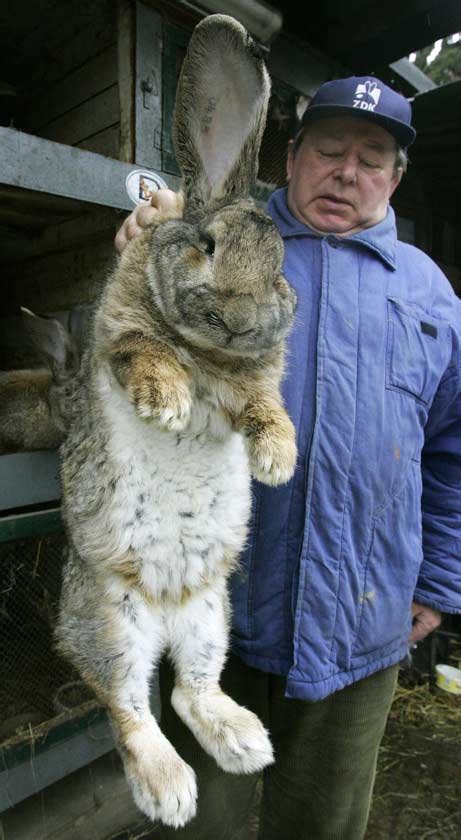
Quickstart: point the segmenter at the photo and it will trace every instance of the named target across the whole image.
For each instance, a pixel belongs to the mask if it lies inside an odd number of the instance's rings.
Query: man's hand
[[[413,602],[412,606],[413,628],[409,640],[410,644],[415,644],[423,639],[440,625],[442,617],[440,612],[429,607]]]
[[[124,221],[115,238],[115,247],[118,253],[121,254],[129,241],[139,235],[150,225],[156,222],[167,219],[181,218],[183,210],[183,199],[181,194],[167,189],[156,191],[152,196],[150,205],[139,205]]]

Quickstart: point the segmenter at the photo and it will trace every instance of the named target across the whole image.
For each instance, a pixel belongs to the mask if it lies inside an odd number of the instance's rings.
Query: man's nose
[[[339,178],[345,183],[354,183],[357,177],[358,162],[354,156],[348,156],[341,161],[335,172],[335,177]]]

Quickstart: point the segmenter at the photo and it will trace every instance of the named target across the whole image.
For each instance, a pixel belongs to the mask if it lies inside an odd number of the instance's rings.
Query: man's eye
[[[321,150],[319,150],[320,154],[322,157],[333,158],[338,158],[342,155],[341,154],[340,152],[328,152]]]
[[[379,164],[363,159],[362,158],[361,162],[366,168],[375,169],[379,168]]]

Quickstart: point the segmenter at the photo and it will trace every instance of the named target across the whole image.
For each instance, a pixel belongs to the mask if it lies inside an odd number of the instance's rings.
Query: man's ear
[[[289,140],[287,150],[286,174],[286,181],[290,181],[292,175],[293,163],[293,159],[294,155],[293,154],[294,140]]]

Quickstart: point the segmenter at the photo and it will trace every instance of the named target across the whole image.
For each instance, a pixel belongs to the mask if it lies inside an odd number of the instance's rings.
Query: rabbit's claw
[[[190,419],[192,404],[192,397],[188,386],[182,383],[168,384],[151,383],[147,382],[137,387],[133,395],[134,405],[139,416],[143,419],[154,422],[162,429],[166,431],[181,432],[187,427]]]
[[[266,434],[259,434],[249,440],[249,446],[250,466],[253,477],[264,484],[275,486],[287,483],[292,478],[295,467],[297,454],[294,430],[290,422],[290,427],[281,430],[271,427]]]
[[[137,766],[126,766],[127,777],[136,803],[140,810],[153,821],[159,820],[166,825],[176,828],[182,827],[195,816],[196,808],[197,789],[194,771],[171,749],[171,755],[162,759],[152,756],[152,762],[150,766],[143,763]]]

